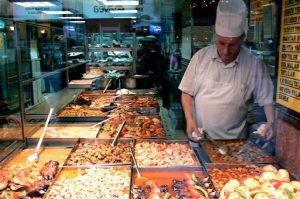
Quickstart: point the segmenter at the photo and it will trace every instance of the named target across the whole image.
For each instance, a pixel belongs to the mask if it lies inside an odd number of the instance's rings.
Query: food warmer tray
[[[208,178],[206,182],[211,184],[210,185],[209,187],[211,190],[212,195],[207,198],[218,198],[218,195],[210,177],[203,166],[196,166],[184,167],[178,166],[180,167],[171,167],[173,168],[165,167],[156,168],[150,167],[146,167],[140,168],[141,178],[137,178],[137,174],[136,169],[133,168],[132,177],[132,184],[131,197],[132,199],[137,198],[132,195],[135,193],[134,189],[138,186],[140,186],[149,180],[154,181],[157,185],[161,186],[162,185],[168,185],[168,189],[172,196],[175,196],[175,194],[172,186],[173,180],[177,179],[178,180],[183,180],[187,174],[196,174],[197,178],[202,181],[204,178]],[[200,175],[203,178],[199,178]],[[197,192],[201,194],[201,191]],[[204,186],[202,188],[206,189],[204,187]]]
[[[128,189],[128,199],[130,199],[130,190],[132,190],[132,167],[129,165],[112,166],[110,165],[98,165],[94,166],[74,167],[63,167],[55,178],[53,183],[52,184],[48,189],[43,198],[54,198],[52,197],[51,196],[51,191],[55,185],[56,181],[63,180],[67,178],[71,178],[78,177],[80,172],[83,175],[89,172],[89,170],[95,169],[93,170],[102,169],[106,169],[111,170],[109,169],[122,170],[126,170],[129,172],[128,179],[129,181],[128,188],[126,188],[126,192]],[[86,178],[84,181],[82,180],[77,180],[77,182],[82,182],[86,182]],[[116,189],[113,185],[109,187],[113,187],[112,189]],[[112,179],[109,179],[109,182],[113,182]],[[94,183],[92,183],[94,188],[96,188]],[[114,175],[115,173],[116,172],[111,173]],[[79,186],[82,187],[86,187],[84,186]],[[94,179],[94,177],[90,179]],[[105,184],[107,183],[103,183],[101,184]],[[68,186],[68,190],[70,190],[69,188]],[[64,184],[66,183],[61,183]],[[62,189],[57,189],[60,190]]]
[[[91,144],[96,143],[107,143],[111,144],[113,140],[114,139],[101,139],[95,138],[91,139],[87,138],[80,138],[75,145],[69,155],[67,159],[68,161],[70,158],[72,153],[73,154],[78,148],[80,143]],[[132,165],[132,161],[130,156],[130,162],[126,163],[115,163],[99,164],[81,165],[68,165],[67,161],[65,162],[64,167],[77,168],[85,168],[103,166],[109,166],[107,165],[113,166]],[[134,148],[135,141],[136,140],[132,139],[121,138],[117,140],[117,143],[132,143],[132,148]]]
[[[243,145],[242,146],[248,144],[252,147],[257,151],[257,153],[261,154],[261,158],[265,160],[261,161],[254,161],[258,158],[256,156],[252,158],[251,156],[250,160],[240,160],[240,162],[236,156],[235,156],[238,151],[234,150],[234,154],[232,154],[232,148],[231,147],[229,148],[230,152],[226,155],[222,155],[218,153],[216,148],[212,145],[211,141],[207,140],[200,140],[199,143],[199,148],[195,150],[202,162],[203,163],[210,163],[231,164],[246,164],[271,163],[275,163],[277,162],[272,155],[271,155],[267,152],[261,149],[254,143],[249,140],[245,139],[240,139],[230,140],[218,139],[220,140],[216,140],[221,146],[230,144],[234,144],[238,145],[238,143],[242,143]],[[244,157],[244,155],[250,155],[247,151],[249,148],[244,147],[242,151],[244,152],[238,155],[243,155],[240,157]],[[213,150],[207,150],[204,145],[211,146],[209,147]],[[221,160],[214,161],[214,158],[219,159]],[[212,151],[216,151],[213,154],[212,153],[211,155]],[[214,154],[214,157],[209,156]],[[240,149],[242,147],[240,146],[239,146]]]
[[[189,143],[189,141],[185,140],[172,140],[154,139],[136,139],[135,145],[139,144],[137,143],[147,142],[164,143],[169,144],[174,143],[185,144],[189,146],[191,148],[192,152],[192,157],[194,161],[195,161],[197,165],[189,165],[165,166],[138,166],[141,168],[146,168],[148,167],[160,169],[161,168],[167,168],[180,167],[184,168],[187,167],[191,167],[200,166],[202,165],[200,161],[195,153],[195,152]]]
[[[208,163],[204,164],[205,169],[213,183],[217,191],[220,192],[223,186],[220,186],[220,183],[227,183],[229,180],[235,178],[236,175],[239,175],[241,177],[238,179],[242,180],[246,178],[246,176],[251,177],[255,176],[256,175],[260,175],[260,170],[263,166],[267,165],[271,165],[278,169],[282,169],[283,168],[280,164],[276,163],[260,164],[221,164]],[[221,175],[220,179],[216,179],[218,178],[212,174],[214,173],[210,170],[214,170],[214,169],[219,171],[216,171],[216,175]],[[224,175],[224,173],[226,168],[227,172],[233,172],[227,175]],[[297,180],[292,176],[290,174],[290,179],[293,180]],[[229,178],[227,179],[228,176],[230,176],[230,179]],[[233,169],[234,170],[229,170],[229,169]]]
[[[66,106],[59,110],[56,114],[56,120],[59,122],[99,122],[103,120],[107,119],[107,114],[104,115],[106,116],[59,116],[59,114],[69,105],[66,105]],[[88,109],[91,110],[93,109]]]
[[[126,123],[123,128],[121,132],[120,138],[135,139],[166,139],[167,137],[165,129],[161,134],[165,134],[164,135],[160,137],[156,136],[139,136],[135,134],[134,135],[130,134],[132,136],[124,136],[123,133],[124,131],[129,129],[129,131],[132,130],[134,131],[136,129],[143,128],[133,123]],[[114,138],[112,137],[106,137],[111,135],[110,134],[108,135],[104,133],[103,128],[105,124],[101,124],[100,127],[99,131],[96,138],[101,139]],[[105,123],[108,125],[114,126],[118,126],[117,130],[121,125],[123,123],[110,122]],[[140,132],[144,130],[140,130],[139,133],[142,134],[142,132]],[[114,134],[111,130],[109,133]],[[134,136],[135,135],[137,136]]]
[[[99,126],[92,127],[95,125],[92,123],[71,123],[57,122],[55,121],[49,125],[45,133],[44,138],[50,138],[48,139],[55,138],[60,138],[58,139],[67,138],[96,138],[96,137],[99,132]],[[30,138],[38,138],[41,136],[44,126],[42,123],[41,125],[37,125],[37,127],[32,132],[30,136]]]
[[[133,121],[135,120],[133,119],[137,119],[139,117],[146,117],[150,119],[156,118],[161,121],[161,125],[163,129],[164,136],[160,137],[134,137],[134,139],[166,139],[167,137],[166,130],[165,130],[163,121],[160,115],[129,115],[120,116],[125,119],[121,119],[115,120],[113,119],[107,122],[108,123],[115,123],[120,124],[124,121],[126,121],[125,127],[126,125],[137,126],[138,126],[138,123]],[[141,128],[143,128],[142,126]],[[100,129],[99,130],[100,132]]]
[[[29,156],[34,154],[35,146],[37,145],[38,139],[27,139],[23,146],[14,151],[14,152],[1,163],[1,171],[4,173],[9,171],[9,175],[8,179],[10,183],[4,189],[11,192],[18,197],[22,197],[25,195],[30,196],[28,195],[38,192],[47,190],[47,184],[50,185],[53,183],[52,177],[54,177],[59,173],[67,158],[71,150],[74,146],[77,140],[78,139],[66,140],[62,141],[62,139],[58,140],[53,139],[49,140],[48,139],[44,140],[44,141],[39,154],[39,163],[26,161]],[[21,190],[12,191],[10,188],[20,186],[20,184],[25,186],[23,190],[26,189],[26,193]],[[29,184],[28,179],[30,176],[31,182],[34,181],[34,184]],[[52,161],[56,161],[59,163],[58,165]],[[13,178],[18,175],[17,179]],[[53,168],[57,166],[57,169],[53,169]],[[46,171],[45,169],[49,169]]]

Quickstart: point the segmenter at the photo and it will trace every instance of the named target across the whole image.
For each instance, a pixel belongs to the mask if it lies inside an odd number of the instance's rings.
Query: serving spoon
[[[54,109],[52,108],[51,107],[45,124],[45,125],[42,133],[37,145],[35,149],[34,154],[30,155],[27,159],[27,161],[29,161],[34,162],[32,161],[38,162],[39,158],[39,150],[41,145],[44,138],[45,133],[49,123],[52,113]]]
[[[130,152],[134,163],[135,169],[136,167],[137,175],[137,181],[143,182],[148,180],[148,178],[141,176],[140,170],[135,157],[133,151],[131,147],[129,147]]]
[[[206,136],[218,150],[218,151],[221,155],[225,155],[228,154],[229,150],[229,147],[227,146],[220,146],[209,134],[206,130],[202,129],[202,131]],[[199,128],[198,129],[201,133],[201,129]]]

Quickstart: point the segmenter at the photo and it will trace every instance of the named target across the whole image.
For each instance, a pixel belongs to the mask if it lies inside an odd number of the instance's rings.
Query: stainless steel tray
[[[213,184],[210,178],[204,168],[200,166],[192,166],[188,167],[171,167],[173,168],[163,167],[159,168],[147,167],[141,168],[140,171],[142,177],[141,178],[137,178],[137,173],[135,169],[134,170],[132,174],[132,183],[133,183],[131,187],[133,188],[131,191],[132,195],[130,196],[133,198],[137,198],[133,196],[135,192],[134,188],[140,186],[149,180],[150,180],[159,186],[166,185],[168,186],[168,190],[171,195],[175,197],[175,193],[173,189],[172,185],[175,179],[180,180],[185,180],[186,182],[186,175],[189,174],[195,174],[195,172],[198,179],[199,180],[204,180],[204,178],[208,178],[206,182],[210,184],[209,187],[213,193],[209,198],[218,198],[218,196]],[[200,190],[199,193],[201,193]]]
[[[67,149],[73,147],[77,140],[68,140],[62,144],[61,140],[54,140],[45,140],[41,148],[39,161],[39,165],[36,165],[36,163],[32,163],[32,165],[27,161],[27,158],[34,153],[34,148],[38,139],[29,139],[23,146],[16,150],[7,158],[1,163],[1,169],[15,169],[10,167],[17,164],[20,164],[20,166],[14,167],[19,169],[23,167],[27,169],[29,168],[33,168],[33,170],[27,172],[36,172],[36,169],[40,170],[43,166],[43,165],[51,160],[59,161],[59,166],[56,175],[58,175],[60,171],[68,156],[71,149]],[[53,182],[53,180],[46,181],[51,185]],[[16,193],[24,195],[21,191]],[[41,178],[35,178],[36,182]],[[23,180],[21,175],[19,180]],[[15,170],[19,172],[22,170]],[[30,166],[34,165],[33,167]]]
[[[239,146],[238,148],[244,147],[243,150],[233,150],[231,146],[230,149],[229,147],[230,151],[228,154],[224,155],[219,154],[216,149],[211,143],[209,140],[200,140],[199,148],[195,150],[197,154],[200,158],[203,163],[208,163],[231,164],[247,164],[270,163],[276,163],[276,162],[275,158],[265,151],[259,148],[256,144],[251,142],[252,141],[245,139],[229,140],[225,140],[221,139],[223,140],[216,140],[221,146],[230,144],[231,145],[235,145]],[[257,153],[261,154],[261,158],[264,161],[260,161],[259,158],[253,154],[257,150]],[[246,144],[254,148],[250,149],[251,148],[246,147]],[[243,155],[247,155],[251,157],[244,157],[243,159]],[[210,149],[207,149],[207,146],[210,146]],[[252,154],[254,155],[250,156]]]
[[[111,144],[113,140],[113,139],[97,139],[79,138],[75,146],[73,148],[67,159],[67,160],[64,165],[64,167],[80,167],[86,168],[96,166],[109,166],[107,165],[113,166],[132,165],[132,161],[130,156],[130,162],[122,163],[108,163],[98,164],[80,165],[68,165],[68,162],[70,158],[71,154],[73,154],[78,148],[80,143],[91,144],[106,143]],[[121,138],[123,139],[118,139],[117,143],[132,143],[132,148],[134,148],[135,140],[133,139],[127,139]],[[129,153],[128,153],[129,155],[131,154]]]
[[[99,122],[105,119],[107,119],[107,114],[104,115],[106,116],[59,116],[59,115],[68,105],[60,109],[56,114],[56,120],[60,122]],[[89,109],[87,110],[91,110],[93,109]]]
[[[128,198],[130,199],[130,191],[132,188],[132,170],[131,166],[127,165],[118,166],[114,166],[106,165],[107,166],[101,165],[97,165],[95,166],[77,167],[63,167],[60,171],[59,173],[54,180],[54,181],[52,184],[48,189],[46,193],[43,198],[47,198],[47,195],[48,197],[50,193],[52,188],[54,187],[56,181],[60,180],[60,176],[64,173],[62,172],[71,171],[77,172],[83,170],[85,171],[85,172],[92,168],[111,169],[122,170],[124,169],[129,171],[129,180],[128,193],[129,197]]]
[[[200,166],[201,164],[195,153],[195,152],[191,146],[190,146],[189,141],[183,140],[172,140],[154,139],[137,139],[135,145],[139,143],[146,142],[164,143],[168,144],[175,143],[184,144],[188,146],[189,146],[192,152],[192,157],[195,162],[196,165],[183,165],[165,166],[138,166],[141,168],[149,167],[158,168],[163,168],[168,167],[166,168],[179,167],[191,167]],[[136,148],[135,149],[136,151]]]
[[[237,179],[244,180],[246,175],[245,172],[249,171],[249,174],[246,176],[253,177],[257,174],[259,176],[261,171],[260,170],[263,166],[268,165],[272,165],[276,168],[278,169],[283,168],[278,164],[277,163],[271,164],[219,164],[207,163],[206,165],[205,163],[205,168],[208,174],[213,182],[215,187],[217,191],[221,191],[221,190],[224,185],[222,186],[221,187],[222,183],[226,183],[231,179]],[[221,176],[220,177],[219,179],[212,175],[212,170],[216,170],[217,174]],[[236,173],[236,174],[232,174],[232,168]],[[238,175],[241,178],[238,178],[234,176]],[[290,179],[293,179],[292,175]]]

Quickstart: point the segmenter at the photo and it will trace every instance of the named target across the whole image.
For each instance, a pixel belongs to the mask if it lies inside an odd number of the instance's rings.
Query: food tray
[[[160,190],[159,192],[157,191],[156,193],[159,198],[163,198],[167,194],[162,191],[168,192],[172,196],[178,198],[182,197],[183,198],[200,198],[205,195],[204,192],[209,192],[207,199],[208,198],[217,198],[217,194],[209,177],[202,167],[184,167],[162,168],[158,169],[148,167],[150,168],[141,168],[140,171],[142,177],[137,179],[137,173],[134,169],[133,175],[132,184],[132,198],[135,199],[145,193],[144,197],[147,198],[147,193],[143,192],[142,194],[138,192],[142,187],[146,189],[152,187],[153,189]],[[196,184],[202,188],[203,192],[195,187]],[[186,193],[183,193],[182,189],[183,190],[190,190]],[[176,193],[175,189],[176,187]]]
[[[66,106],[57,112],[56,117],[56,119],[60,122],[99,122],[105,119],[107,119],[107,113],[104,113],[103,111],[103,116],[61,116],[61,114],[64,110],[68,109],[68,106],[70,105],[68,105]],[[101,112],[100,110],[84,109],[85,110],[95,112],[93,111],[97,111]],[[78,110],[81,109],[80,107]]]
[[[240,164],[244,164],[267,163],[275,163],[276,161],[273,156],[270,155],[266,152],[261,149],[255,144],[248,140],[238,139],[240,140],[216,140],[220,146],[228,146],[230,151],[225,155],[221,155],[216,148],[212,145],[211,141],[207,140],[201,140],[199,149],[200,150],[200,155],[203,159],[202,161],[207,163]]]
[[[138,164],[141,168],[146,167],[154,167],[158,168],[163,167],[176,167],[180,166],[184,167],[193,166],[199,166],[200,164],[195,154],[188,141],[178,140],[171,140],[149,139],[140,139],[136,140],[135,149],[135,155]]]
[[[84,91],[80,93],[83,95],[91,96],[106,95],[115,96],[116,94],[116,90],[106,90],[105,94],[104,92],[103,94],[103,90],[99,90],[95,91]]]
[[[72,123],[73,124],[67,123],[56,123],[54,124],[50,124],[47,128],[44,138],[96,138],[97,135],[99,131],[99,126],[92,127],[93,124],[87,123],[79,123],[81,124],[75,123],[76,124]],[[32,138],[38,138],[40,137],[44,127],[42,124],[31,137]]]
[[[127,151],[123,148],[124,144],[129,145],[133,148],[134,144],[134,139],[119,139],[117,142],[115,147],[111,146],[113,139],[87,139],[81,138],[83,139],[79,139],[76,145],[71,152],[65,165],[69,167],[81,167],[111,165],[130,165],[132,164],[129,146]],[[128,160],[128,161],[121,162],[122,157]],[[73,157],[77,154],[80,157]],[[90,164],[86,164],[86,162],[91,162]],[[77,159],[77,163],[73,161]],[[96,148],[99,151],[95,151]],[[106,162],[108,161],[114,161],[112,162]]]
[[[26,147],[25,145],[21,148],[13,153],[10,157],[6,159],[4,165],[1,169],[2,180],[7,177],[8,181],[7,188],[4,188],[7,194],[12,194],[15,198],[24,196],[35,197],[42,197],[45,190],[53,183],[53,179],[57,176],[59,172],[67,158],[71,150],[74,145],[74,141],[70,140],[64,143],[64,145],[58,146],[59,144],[55,141],[45,140],[41,149],[39,153],[39,163],[26,161],[30,155],[34,154],[34,147],[38,140],[28,140]],[[24,185],[24,189],[17,189],[16,188]],[[16,189],[17,191],[12,191],[12,189]]]
[[[213,182],[214,186],[219,193],[228,181],[232,179],[236,179],[240,181],[243,181],[248,178],[253,178],[258,180],[258,178],[262,176],[262,168],[264,167],[269,171],[273,170],[269,168],[282,169],[282,167],[278,164],[246,164],[242,165],[216,164],[212,164],[208,163],[210,164],[205,164],[205,167],[210,177]],[[291,176],[289,176],[291,181],[295,179]],[[269,175],[265,177],[270,177],[270,175]]]
[[[52,186],[48,190],[44,198],[68,198],[66,197],[75,198],[113,198],[128,199],[130,198],[131,182],[131,171],[132,171],[130,166],[96,166],[91,167],[79,168],[73,167],[63,168],[56,179]]]
[[[126,123],[123,128],[121,132],[120,137],[126,138],[145,139],[162,139],[166,138],[166,134],[163,128],[155,129],[155,127],[147,128],[143,128],[136,124],[128,123]],[[102,125],[97,136],[97,138],[103,139],[108,138],[113,138],[117,132],[121,125],[121,123],[114,123],[108,122],[104,124],[102,124]]]

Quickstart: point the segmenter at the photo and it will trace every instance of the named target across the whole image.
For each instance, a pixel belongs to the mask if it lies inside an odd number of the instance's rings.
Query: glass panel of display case
[[[19,142],[17,140],[22,140],[22,129],[20,113],[19,78],[18,80],[17,63],[15,58],[16,56],[16,47],[14,37],[14,27],[13,22],[5,19],[0,19],[1,26],[0,29],[0,163],[8,155],[18,146]]]

